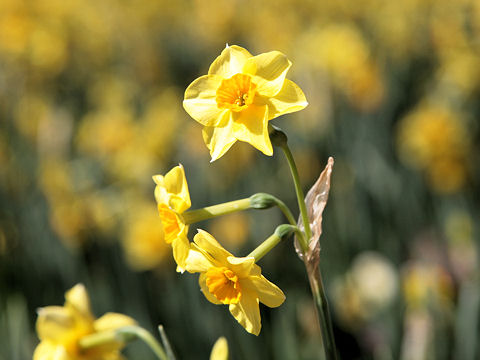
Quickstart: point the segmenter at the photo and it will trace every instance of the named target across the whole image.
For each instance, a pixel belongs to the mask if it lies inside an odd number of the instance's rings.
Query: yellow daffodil
[[[245,257],[239,258],[234,256],[226,250],[208,233],[199,229],[186,261],[186,270],[192,273],[200,273],[199,282],[202,292],[211,303],[229,305],[229,310],[233,317],[250,333],[258,335],[261,329],[261,321],[259,307],[259,301],[270,307],[278,307],[284,302],[285,296],[279,288],[261,275],[261,268],[255,262],[255,257]]]
[[[185,91],[184,108],[190,116],[204,126],[203,137],[213,161],[221,157],[237,140],[247,142],[267,155],[272,155],[273,151],[268,132],[268,121],[281,115],[301,110],[308,104],[302,91],[296,84],[285,78],[291,64],[285,55],[277,51],[273,51],[253,56],[245,49],[240,46],[227,46],[211,65],[207,75],[202,76],[192,82]]]
[[[225,337],[221,336],[215,343],[212,349],[210,356],[210,360],[228,360],[229,358],[229,354],[228,343]]]
[[[187,257],[190,246],[187,236],[188,228],[181,214],[188,209],[191,205],[190,197],[183,167],[182,165],[178,165],[168,172],[165,176],[159,175],[154,176],[153,179],[156,184],[155,195],[162,224],[163,225],[164,239],[166,243],[171,244],[174,258],[177,264],[177,270],[183,272],[185,268],[185,261]]]
[[[49,306],[39,309],[36,327],[38,335],[41,341],[35,350],[32,360],[116,360],[122,359],[120,351],[124,344],[115,340],[87,349],[80,348],[79,341],[86,336],[100,333],[113,331],[121,327],[135,324],[134,320],[127,316],[115,313],[108,313],[96,320],[91,312],[89,298],[84,286],[79,283],[65,294],[65,306]]]

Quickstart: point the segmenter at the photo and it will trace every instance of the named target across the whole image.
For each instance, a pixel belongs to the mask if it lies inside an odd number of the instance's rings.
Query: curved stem
[[[300,235],[301,233],[300,229],[295,225],[283,224],[278,226],[273,234],[264,241],[256,248],[249,254],[248,253],[247,257],[254,257],[256,263],[262,258],[270,251],[285,237],[289,235],[293,232],[295,232]]]
[[[131,338],[136,338],[140,339],[146,343],[154,353],[160,360],[168,360],[168,359],[162,347],[152,334],[146,330],[138,326],[125,326],[127,327],[120,328],[116,330],[116,334],[120,337]]]
[[[136,325],[132,325],[119,328],[118,329],[95,333],[85,336],[78,341],[78,345],[81,351],[85,351],[109,344],[125,344],[134,340],[139,339],[143,340],[151,349],[160,360],[168,360],[163,349],[156,339],[146,330]]]
[[[305,254],[308,248],[308,243],[311,237],[311,230],[303,191],[301,187],[298,171],[292,154],[286,142],[281,145],[281,147],[285,155],[290,168],[291,173],[293,178],[295,190],[303,224],[304,226],[306,239],[301,237],[304,241],[300,243]]]
[[[248,198],[241,199],[214,205],[194,210],[186,211],[185,213],[181,214],[186,224],[190,224],[228,214],[253,208],[256,209],[264,209],[276,206],[280,209],[291,225],[296,225],[295,219],[292,213],[284,202],[272,195],[264,193],[257,193]]]
[[[188,211],[182,214],[182,216],[186,224],[190,224],[210,219],[215,217],[232,213],[239,211],[245,210],[250,208],[250,201],[249,197],[244,199],[236,200],[215,205],[206,207],[200,209]]]
[[[277,207],[280,209],[291,225],[297,225],[296,221],[292,213],[285,203],[279,199],[277,198],[275,198]]]

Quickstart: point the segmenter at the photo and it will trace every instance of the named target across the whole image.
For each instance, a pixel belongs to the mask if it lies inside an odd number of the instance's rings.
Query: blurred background
[[[237,143],[224,157],[212,164],[201,135],[201,127],[182,110],[183,91],[192,80],[205,73],[227,43],[243,46],[254,55],[273,50],[283,51],[294,64],[287,76],[303,89],[310,104],[305,110],[273,120],[288,136],[306,191],[313,184],[330,155],[335,158],[330,198],[324,214],[321,267],[334,318],[337,344],[343,359],[478,359],[480,292],[478,257],[480,198],[480,2],[475,0],[329,1],[178,0],[174,1],[148,0],[1,0],[0,9],[0,360],[28,360],[39,341],[35,332],[36,308],[63,304],[65,291],[81,281],[87,287],[96,317],[111,310],[131,316],[156,335],[156,325],[163,324],[179,359],[206,359],[216,338],[225,335],[234,359],[322,359],[322,350],[303,264],[296,256],[291,241],[282,243],[260,262],[264,275],[284,290],[288,300],[278,309],[261,308],[263,328],[259,337],[247,334],[222,306],[211,305],[199,291],[196,275],[176,273],[170,250],[158,240],[162,232],[153,195],[152,175],[163,174],[180,162],[184,165],[194,208],[250,196],[257,192],[269,192],[281,198],[298,214],[290,175],[281,151],[268,158],[245,143]],[[284,220],[277,208],[264,211],[248,211],[192,226],[191,237],[198,226],[209,231],[229,250],[242,257],[267,237]],[[135,342],[124,351],[128,358],[154,359],[144,344]]]

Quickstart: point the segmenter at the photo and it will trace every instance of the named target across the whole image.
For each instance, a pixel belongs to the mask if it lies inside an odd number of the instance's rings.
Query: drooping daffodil
[[[212,162],[224,155],[237,140],[247,142],[265,154],[272,156],[273,152],[268,130],[268,122],[281,115],[298,111],[304,108],[308,105],[303,91],[293,82],[285,78],[292,64],[282,52],[273,51],[253,56],[245,49],[236,45],[227,46],[211,65],[207,74],[198,78],[191,83],[186,90],[183,104],[184,108],[191,117],[204,126],[203,131],[203,138],[210,151]]]
[[[200,273],[199,284],[204,296],[211,302],[215,304],[224,304],[229,306],[229,310],[233,317],[250,333],[258,335],[261,329],[261,320],[259,308],[259,302],[273,308],[281,305],[285,299],[285,295],[277,286],[266,279],[261,273],[261,268],[255,263],[255,257],[236,257],[222,247],[213,236],[202,230],[198,230],[186,261],[186,271],[193,273]]]
[[[190,246],[187,236],[188,230],[188,224],[187,226],[181,214],[191,206],[191,202],[187,183],[183,166],[180,164],[168,172],[165,176],[159,175],[152,176],[156,184],[155,193],[155,197],[158,205],[158,209],[163,227],[164,239],[166,243],[171,244],[173,252],[173,256],[177,264],[177,271],[183,272],[185,268],[185,261],[187,257]]]
[[[65,293],[65,306],[48,306],[39,309],[36,326],[38,335],[41,341],[34,351],[33,360],[98,360],[102,359],[115,360],[124,359],[119,352],[125,343],[115,339],[99,346],[86,349],[82,349],[79,342],[83,338],[90,335],[114,331],[121,327],[134,325],[135,321],[128,316],[116,313],[107,313],[96,320],[91,312],[89,298],[85,288],[82,284],[78,284]]]

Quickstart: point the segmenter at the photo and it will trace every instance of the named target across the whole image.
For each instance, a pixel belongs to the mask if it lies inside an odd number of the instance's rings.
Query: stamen
[[[216,93],[216,100],[219,108],[228,108],[234,111],[241,111],[249,105],[252,104],[257,86],[251,81],[251,77],[249,75],[241,74],[236,74],[230,78],[222,80],[222,82]]]

